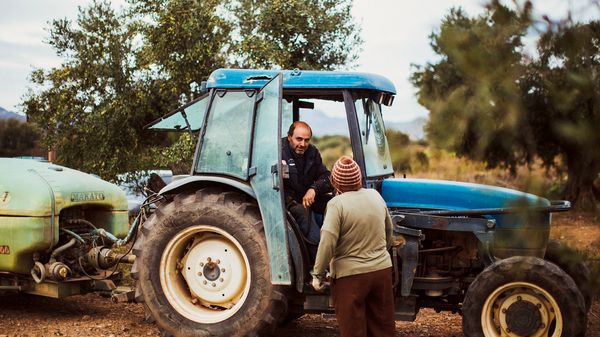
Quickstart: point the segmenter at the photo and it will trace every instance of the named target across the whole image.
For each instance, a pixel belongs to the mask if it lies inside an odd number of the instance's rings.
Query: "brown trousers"
[[[341,337],[393,337],[395,330],[392,272],[391,267],[383,270],[368,273],[349,276],[333,280],[332,285],[332,292],[335,310],[340,330]]]

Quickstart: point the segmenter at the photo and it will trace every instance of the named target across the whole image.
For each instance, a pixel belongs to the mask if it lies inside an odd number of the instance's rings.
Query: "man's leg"
[[[369,273],[372,284],[370,292],[366,297],[365,303],[366,309],[367,337],[394,337],[395,328],[393,285],[391,268],[386,269]]]
[[[315,212],[312,212],[315,222],[318,226],[320,228],[322,227],[324,220],[324,214],[319,213]]]
[[[308,242],[307,246],[311,260],[311,261],[315,261],[319,241],[320,239],[320,229],[316,223],[312,214],[309,209],[304,208],[303,204],[295,203],[287,208],[296,221],[298,225],[300,230]]]

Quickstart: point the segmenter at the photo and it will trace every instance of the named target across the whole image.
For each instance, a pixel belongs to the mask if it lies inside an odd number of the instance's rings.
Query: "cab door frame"
[[[251,162],[249,172],[250,183],[256,195],[261,214],[267,245],[272,284],[283,285],[292,285],[286,215],[283,193],[282,157],[281,153],[282,143],[281,126],[282,120],[283,74],[279,73],[265,84],[256,95],[254,117],[254,124],[252,130]]]

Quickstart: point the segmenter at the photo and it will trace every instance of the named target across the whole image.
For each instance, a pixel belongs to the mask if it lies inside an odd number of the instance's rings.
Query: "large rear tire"
[[[562,269],[547,261],[534,257],[512,257],[492,264],[476,277],[468,289],[463,305],[463,331],[468,337],[533,336],[556,337],[563,336],[584,336],[587,322],[585,304],[583,297],[573,280]]]
[[[280,287],[272,285],[270,277],[269,260],[260,214],[257,205],[242,194],[214,188],[206,188],[193,194],[179,195],[172,201],[160,207],[142,228],[142,239],[136,245],[134,251],[137,257],[133,271],[138,280],[138,293],[135,299],[143,301],[148,311],[166,335],[183,336],[255,336],[270,332],[287,313],[287,301]]]

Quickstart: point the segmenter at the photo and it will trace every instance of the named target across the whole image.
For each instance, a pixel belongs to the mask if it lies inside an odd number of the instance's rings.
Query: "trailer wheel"
[[[478,275],[467,291],[463,305],[463,329],[466,336],[498,337],[503,336],[542,336],[546,337],[573,336],[584,336],[586,327],[586,312],[584,299],[572,278],[553,263],[534,257],[512,257],[494,263]]]
[[[138,246],[135,270],[139,286],[138,299],[142,301],[165,335],[186,336],[235,336],[258,335],[271,330],[287,313],[287,302],[281,288],[271,284],[268,254],[258,207],[243,195],[214,188],[206,188],[194,194],[176,196],[173,201],[160,207],[142,228],[142,247]]]
[[[571,277],[578,287],[584,298],[586,306],[586,312],[589,312],[592,303],[593,293],[593,287],[591,280],[590,272],[581,254],[575,250],[567,246],[562,244],[555,240],[551,240],[548,244],[546,250],[545,259],[557,265]]]

